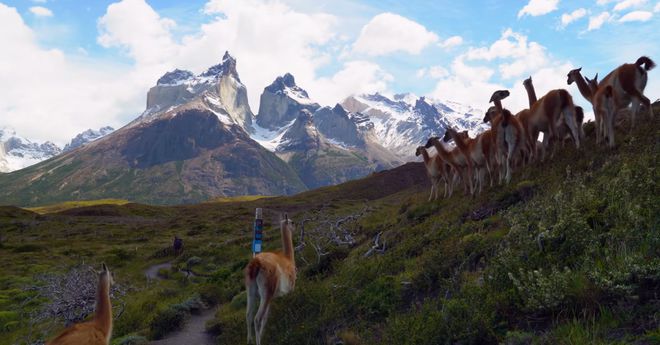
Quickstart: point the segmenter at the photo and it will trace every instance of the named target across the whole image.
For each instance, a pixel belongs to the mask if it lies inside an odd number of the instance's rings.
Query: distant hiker
[[[173,244],[174,255],[177,256],[178,256],[182,253],[184,244],[183,243],[183,239],[180,238],[175,235],[174,237]]]

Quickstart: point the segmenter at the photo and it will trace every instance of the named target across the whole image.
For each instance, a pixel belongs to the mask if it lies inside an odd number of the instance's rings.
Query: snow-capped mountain
[[[294,77],[287,72],[284,76],[277,77],[270,86],[265,87],[260,97],[260,106],[256,121],[255,129],[259,131],[263,129],[272,130],[280,129],[291,123],[303,109],[313,112],[321,106],[311,100],[305,90],[296,85]]]
[[[361,177],[375,171],[394,167],[413,157],[414,149],[431,135],[442,135],[447,126],[478,132],[486,126],[481,123],[481,111],[450,102],[442,102],[409,94],[401,94],[390,97],[380,94],[352,96],[333,106],[320,106],[287,72],[262,90],[259,112],[254,116],[247,101],[247,91],[236,70],[236,60],[226,52],[221,62],[198,74],[178,69],[164,74],[148,92],[145,111],[129,124],[108,134],[110,128],[83,132],[70,142],[63,153],[52,143],[38,144],[3,133],[0,148],[0,168],[8,171],[60,154],[35,166],[0,177],[0,201],[26,205],[73,199],[123,198],[146,203],[178,203],[197,202],[220,196],[289,194]],[[17,166],[16,157],[21,157],[25,163]],[[29,155],[38,149],[43,153]]]
[[[64,146],[63,152],[67,152],[101,138],[109,134],[115,130],[111,126],[102,127],[98,130],[89,129],[75,136],[69,143]]]
[[[61,153],[61,149],[53,143],[48,141],[43,143],[33,142],[25,138],[18,135],[15,130],[7,128],[0,128],[0,172],[9,172],[25,168],[39,162],[53,157]]]
[[[172,114],[172,110],[179,106],[202,98],[204,103],[209,103],[211,107],[222,108],[222,116],[226,116],[226,121],[237,124],[246,130],[250,128],[253,115],[248,104],[246,88],[241,82],[236,69],[236,60],[227,51],[223,57],[221,63],[213,66],[198,75],[188,71],[176,69],[163,75],[148,92],[146,110],[134,121],[129,125],[134,125],[151,121],[165,113]]]
[[[321,106],[312,100],[307,92],[295,83],[294,77],[287,72],[284,76],[277,77],[273,83],[265,88],[261,96],[260,108],[251,132],[251,137],[265,147],[293,166],[305,184],[311,188],[332,184],[363,176],[371,172],[397,166],[402,163],[400,159],[371,139],[368,133],[360,130],[361,115],[351,113],[339,104],[333,107]]]
[[[378,93],[373,94],[350,96],[341,103],[345,109],[357,114],[356,120],[362,130],[371,132],[375,138],[378,138],[380,144],[403,159],[412,159],[415,148],[431,136],[444,134],[445,128],[450,126],[459,130],[468,130],[472,136],[488,128],[482,121],[483,112],[468,106],[464,106],[454,102],[442,102],[429,99],[425,97],[417,97],[411,94],[398,94],[390,97]]]

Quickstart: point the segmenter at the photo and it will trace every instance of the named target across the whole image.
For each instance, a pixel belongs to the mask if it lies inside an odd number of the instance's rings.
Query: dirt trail
[[[201,311],[201,314],[191,316],[184,326],[182,330],[169,334],[166,338],[159,340],[150,342],[150,345],[211,345],[215,344],[213,337],[205,331],[205,326],[206,322],[214,317],[215,313],[214,309]],[[161,269],[168,269],[172,267],[172,263],[169,262],[153,265],[145,270],[145,276],[150,280],[162,280],[158,275],[158,271]]]
[[[198,315],[192,315],[182,330],[170,334],[164,339],[150,342],[150,345],[212,345],[215,343],[213,337],[209,334],[205,332],[205,326],[206,322],[214,317],[215,311],[214,309],[204,311]]]
[[[145,276],[150,280],[158,279],[158,280],[162,279],[158,276],[158,271],[161,269],[169,269],[173,266],[171,262],[167,262],[165,263],[158,264],[150,266],[146,271],[145,269]]]

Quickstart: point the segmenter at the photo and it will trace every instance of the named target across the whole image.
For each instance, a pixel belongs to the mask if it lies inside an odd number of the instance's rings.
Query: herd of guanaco
[[[564,89],[551,90],[538,100],[531,77],[523,82],[529,101],[529,107],[514,114],[502,105],[502,101],[510,95],[509,90],[498,90],[493,93],[489,102],[495,104],[485,113],[484,122],[490,122],[491,128],[471,139],[467,131],[459,132],[447,127],[443,138],[430,137],[424,146],[416,148],[416,156],[422,156],[431,185],[429,200],[437,199],[439,186],[444,183],[444,197],[451,197],[455,184],[462,182],[465,194],[475,195],[481,192],[487,175],[491,186],[496,179],[501,183],[510,181],[513,167],[521,166],[536,161],[544,161],[547,152],[553,157],[557,144],[572,140],[578,150],[584,138],[583,124],[584,118],[584,109],[575,105],[569,92]],[[629,109],[631,127],[635,126],[635,119],[641,104],[653,118],[652,102],[642,94],[648,80],[647,72],[656,66],[649,57],[642,56],[634,63],[626,63],[615,69],[599,82],[597,73],[593,79],[581,76],[581,68],[571,70],[567,75],[567,84],[576,83],[582,96],[592,104],[595,118],[596,140],[598,144],[606,140],[610,148],[615,146],[614,127],[617,115],[623,109]],[[453,140],[455,146],[452,150],[444,144]],[[540,133],[544,133],[542,143],[538,140]],[[435,149],[435,155],[428,150],[432,145]]]
[[[422,155],[428,175],[432,183],[430,200],[438,198],[439,185],[444,182],[444,198],[452,195],[454,185],[461,181],[465,192],[473,195],[482,191],[487,174],[491,185],[497,177],[500,183],[510,181],[513,167],[544,159],[547,150],[552,156],[555,143],[573,140],[578,150],[584,138],[582,127],[584,116],[582,108],[574,105],[571,95],[564,89],[551,90],[538,100],[530,77],[523,82],[528,94],[529,107],[514,114],[502,106],[502,101],[511,94],[506,90],[496,90],[489,101],[495,104],[485,113],[484,122],[490,122],[491,128],[472,139],[466,131],[460,132],[448,127],[443,138],[431,137],[424,146],[418,146],[416,156]],[[606,139],[609,147],[614,147],[614,124],[618,111],[630,107],[631,127],[635,122],[635,116],[642,104],[653,118],[653,112],[650,100],[642,94],[648,79],[647,72],[656,65],[650,58],[642,56],[633,64],[623,64],[610,73],[601,82],[581,76],[581,67],[568,72],[568,84],[576,83],[580,92],[593,106],[595,118],[597,144]],[[247,292],[247,305],[246,316],[248,344],[253,341],[260,345],[273,299],[291,292],[295,288],[296,272],[293,242],[294,222],[285,215],[280,224],[283,251],[259,253],[250,260],[245,269],[245,284]],[[75,344],[108,345],[112,331],[112,310],[110,298],[112,275],[104,263],[99,274],[95,313],[95,317],[88,322],[72,325],[46,345],[71,345]],[[453,140],[457,146],[452,149],[446,148],[445,143]],[[433,145],[437,154],[431,154],[428,150]],[[538,141],[539,134],[543,132],[543,142]],[[257,309],[257,297],[260,301]]]

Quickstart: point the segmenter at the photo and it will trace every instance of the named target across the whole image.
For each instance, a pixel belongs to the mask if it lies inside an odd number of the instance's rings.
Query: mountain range
[[[50,143],[40,144],[53,148],[49,152],[52,158],[13,173],[0,175],[0,203],[31,205],[76,199],[117,198],[160,204],[200,202],[215,197],[253,194],[266,195],[291,194],[364,176],[372,172],[395,167],[414,158],[413,153],[419,144],[431,135],[442,135],[446,126],[478,132],[485,128],[481,121],[482,111],[452,102],[442,102],[409,94],[400,94],[390,97],[380,94],[354,95],[333,106],[321,106],[287,73],[277,78],[263,90],[258,111],[255,116],[248,103],[247,91],[236,70],[236,59],[226,52],[220,63],[199,74],[177,69],[162,76],[148,92],[145,111],[134,120],[116,131],[106,127],[81,133],[61,150]]]
[[[114,129],[110,125],[97,130],[89,129],[77,135],[63,148],[49,141],[42,143],[35,142],[17,134],[16,131],[10,128],[0,128],[0,173],[6,173],[22,169],[48,159],[86,144],[111,133]]]

